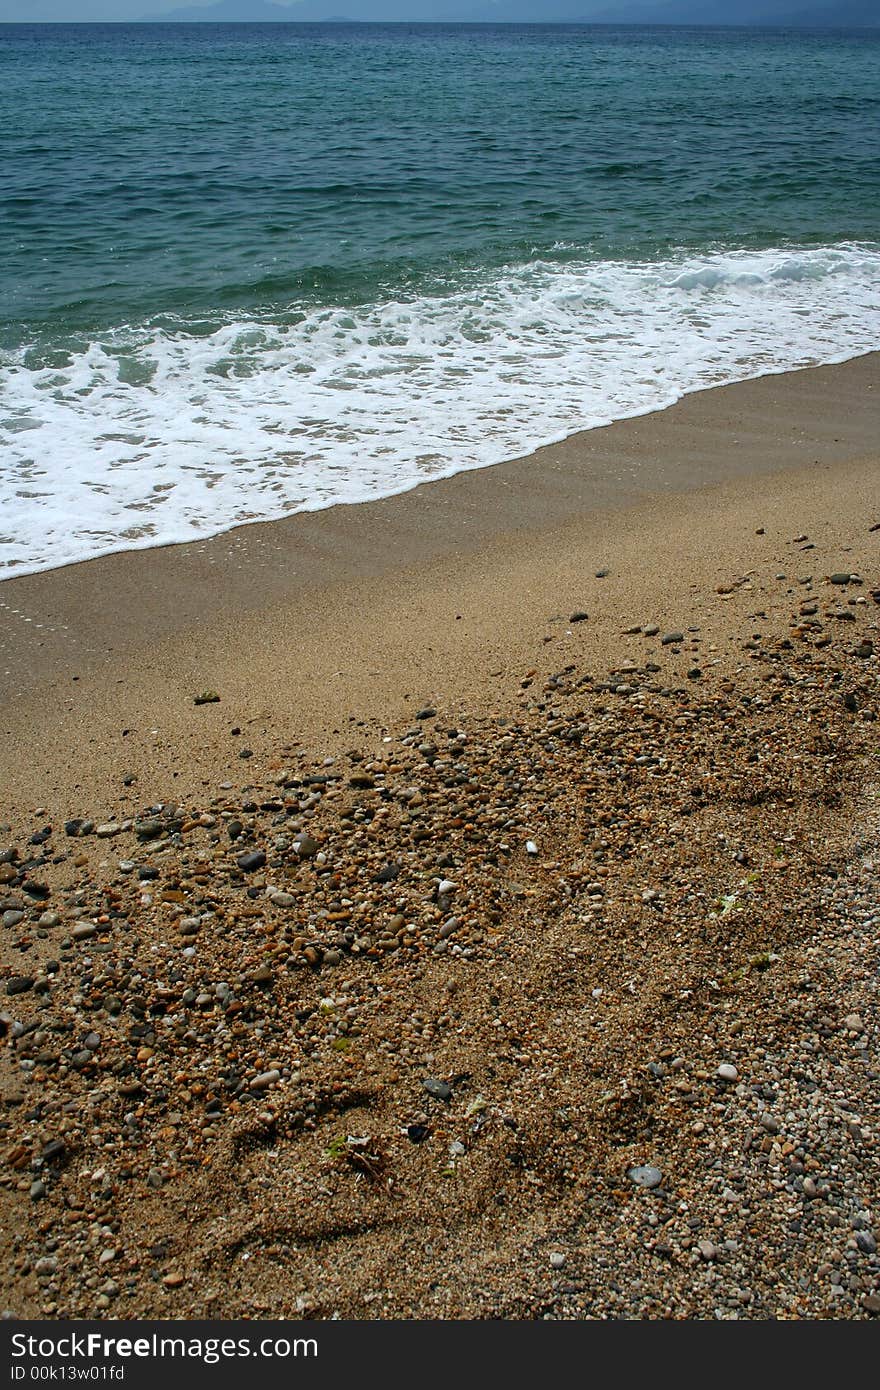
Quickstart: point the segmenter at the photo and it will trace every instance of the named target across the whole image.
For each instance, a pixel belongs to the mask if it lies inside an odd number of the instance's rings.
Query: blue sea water
[[[0,575],[11,575],[108,552],[210,535],[241,522],[397,492],[426,479],[499,462],[577,430],[660,407],[699,387],[856,355],[880,347],[880,36],[875,32],[621,29],[563,26],[284,25],[0,25]]]

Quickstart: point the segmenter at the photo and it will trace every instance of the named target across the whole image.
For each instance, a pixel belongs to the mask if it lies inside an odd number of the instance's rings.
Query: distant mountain
[[[788,0],[674,0],[593,0],[494,0],[294,0],[286,5],[268,0],[220,0],[216,3],[145,15],[144,19],[165,22],[431,22],[524,23],[537,22],[742,25],[816,27],[880,27],[878,0]]]

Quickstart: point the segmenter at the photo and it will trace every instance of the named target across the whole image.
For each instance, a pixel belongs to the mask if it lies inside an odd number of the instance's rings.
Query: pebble
[[[572,624],[577,624],[588,620],[589,615],[586,611],[580,610],[576,610],[570,615],[569,622]]]
[[[659,1186],[664,1178],[660,1169],[651,1165],[639,1165],[628,1170],[628,1176],[635,1185],[651,1190]]]
[[[727,1063],[721,1063],[717,1069],[717,1075],[721,1080],[731,1083],[737,1081],[739,1074],[737,1069],[733,1064]]]
[[[257,1091],[261,1091],[269,1088],[280,1080],[280,1072],[276,1069],[271,1069],[255,1077],[249,1084],[249,1089]]]
[[[450,1100],[452,1093],[452,1089],[450,1085],[444,1081],[431,1077],[424,1079],[422,1084],[425,1091],[434,1098],[445,1101]]]
[[[165,826],[162,820],[157,818],[150,818],[134,823],[134,832],[137,838],[143,841],[149,841],[157,838],[163,834]]]
[[[684,640],[684,633],[677,631],[673,631],[663,635],[661,639],[661,644],[665,646],[682,643]]]
[[[308,835],[304,835],[293,841],[293,848],[300,858],[307,858],[312,857],[318,854],[320,847],[319,843],[315,839]]]
[[[267,858],[265,852],[261,850],[256,850],[242,853],[236,857],[236,863],[243,872],[253,872],[262,867],[266,864]]]
[[[555,1251],[550,1253],[549,1260],[549,1265],[555,1270],[561,1270],[565,1264],[566,1258],[565,1254],[561,1252]]]
[[[2,927],[10,929],[18,925],[25,917],[25,913],[18,910],[8,910],[3,913],[2,920]]]

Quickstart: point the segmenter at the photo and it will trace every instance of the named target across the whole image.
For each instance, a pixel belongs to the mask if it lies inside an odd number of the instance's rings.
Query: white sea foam
[[[694,389],[817,363],[839,361],[880,347],[880,248],[846,245],[831,248],[682,257],[661,263],[535,263],[512,267],[448,296],[310,312],[296,327],[260,320],[225,322],[209,335],[121,328],[59,367],[29,370],[23,353],[0,360],[0,574],[9,576],[106,553],[204,537],[246,522],[401,492],[427,479],[499,463],[580,430],[663,407]]]

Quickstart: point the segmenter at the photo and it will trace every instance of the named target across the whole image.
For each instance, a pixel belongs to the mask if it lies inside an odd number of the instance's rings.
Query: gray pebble
[[[433,1097],[445,1101],[450,1099],[452,1094],[452,1090],[448,1083],[435,1078],[430,1077],[423,1080],[423,1088]]]
[[[661,1170],[651,1165],[639,1165],[628,1170],[628,1175],[632,1182],[641,1187],[648,1189],[656,1188],[661,1184],[663,1177]]]

